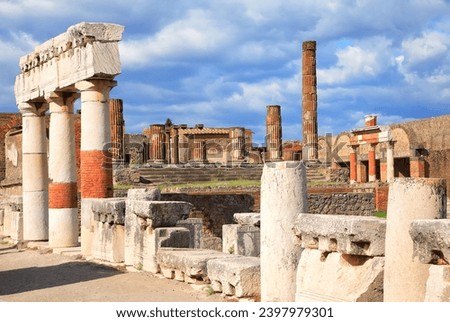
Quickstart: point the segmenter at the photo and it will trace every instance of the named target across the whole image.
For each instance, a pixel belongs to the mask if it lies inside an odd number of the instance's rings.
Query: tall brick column
[[[64,92],[52,92],[47,99],[49,104],[50,116],[49,145],[49,247],[69,247],[78,245],[78,214],[77,191],[77,173],[75,149],[75,135],[74,126],[73,103],[80,96],[76,93]]]
[[[278,105],[270,105],[266,107],[267,111],[266,120],[266,140],[267,156],[266,161],[272,162],[275,161],[281,161],[282,153],[282,134],[281,111],[281,107]]]
[[[369,182],[373,182],[376,181],[376,154],[375,147],[376,149],[376,144],[370,144],[368,155],[369,175]]]
[[[349,157],[350,159],[350,183],[356,183],[357,181],[357,146],[351,146],[352,150],[350,153]]]
[[[124,160],[124,124],[125,126],[123,115],[123,101],[120,99],[110,99],[109,102],[110,113],[111,135],[111,142],[112,146],[111,149],[113,162],[120,162]]]
[[[178,126],[173,126],[170,131],[170,147],[171,159],[170,157],[171,164],[178,164],[179,162],[179,141]]]
[[[22,165],[23,181],[22,185],[23,197],[23,227],[24,231],[23,236],[24,240],[48,240],[48,170],[45,113],[48,105],[40,103],[20,103],[19,108],[22,115]]]
[[[302,120],[303,142],[303,161],[316,162],[318,159],[318,135],[317,112],[317,90],[316,67],[316,41],[304,41],[302,48]]]
[[[81,91],[81,149],[80,153],[81,163],[80,167],[81,185],[81,198],[103,198],[112,197],[113,193],[112,166],[112,161],[108,150],[110,145],[111,137],[110,129],[109,96],[110,90],[117,84],[115,81],[103,79],[90,79],[92,80],[81,81],[76,84],[77,89]]]

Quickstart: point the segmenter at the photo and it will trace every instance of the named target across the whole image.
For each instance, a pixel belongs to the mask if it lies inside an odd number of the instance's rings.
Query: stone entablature
[[[104,78],[111,78],[119,74],[121,70],[120,65],[118,43],[121,39],[124,27],[120,25],[100,23],[89,23],[83,22],[72,26],[64,33],[51,39],[36,47],[33,52],[21,57],[19,64],[21,71],[16,79],[15,88],[16,101],[19,103],[42,98],[53,91],[71,86],[77,82],[96,76]]]
[[[436,220],[430,219],[432,220],[416,220],[411,223],[409,232],[413,241],[413,256],[418,258],[420,262],[426,264],[449,265],[450,261],[450,219],[442,219]]]
[[[301,238],[302,247],[312,249],[317,249],[323,252],[338,252],[344,254],[370,256],[384,256],[386,224],[386,220],[373,217],[368,217],[337,215],[300,214],[297,219],[295,225],[294,230],[297,236]]]

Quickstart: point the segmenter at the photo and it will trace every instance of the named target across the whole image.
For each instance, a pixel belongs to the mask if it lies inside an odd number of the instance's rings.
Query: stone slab
[[[371,256],[384,256],[386,225],[386,220],[372,217],[333,215],[300,214],[295,223],[294,232],[302,239],[302,247],[306,248],[315,249],[325,252],[337,252],[345,254]]]
[[[235,213],[233,217],[234,217],[235,222],[241,225],[251,225],[255,226],[260,227],[260,213]]]
[[[416,220],[411,223],[409,232],[413,241],[413,256],[418,258],[421,263],[428,264],[444,264],[448,265],[450,262],[450,219],[431,219],[429,220]]]
[[[208,277],[211,281],[211,285],[215,292],[220,292],[228,296],[236,296],[237,298],[248,297],[254,298],[260,296],[261,288],[260,263],[260,259],[256,257],[233,256],[224,258],[212,259],[207,262],[207,267]]]
[[[144,219],[147,221],[148,225],[154,228],[161,227],[172,227],[176,225],[177,221],[187,218],[193,205],[187,202],[177,201],[158,201],[136,200],[126,200],[126,216],[130,216],[134,215]]]
[[[209,281],[207,269],[207,262],[213,259],[229,257],[233,255],[223,253],[219,251],[209,250],[181,249],[175,249],[163,248],[158,251],[156,258],[162,273],[168,278],[173,278],[190,283],[208,283]]]

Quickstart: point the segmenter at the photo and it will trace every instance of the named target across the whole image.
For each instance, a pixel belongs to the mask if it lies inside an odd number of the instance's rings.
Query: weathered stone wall
[[[21,126],[21,113],[0,113],[0,181],[5,179],[6,156],[5,149],[5,137],[7,132],[12,128],[16,126]],[[21,152],[21,146],[20,148],[19,155]]]
[[[375,209],[375,197],[374,193],[330,193],[328,194],[308,194],[308,212],[314,214],[331,214],[346,215],[367,216],[371,216]]]

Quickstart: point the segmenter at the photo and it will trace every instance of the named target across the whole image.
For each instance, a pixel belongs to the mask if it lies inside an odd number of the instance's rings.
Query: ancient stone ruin
[[[422,178],[427,172],[437,171],[438,166],[425,166],[425,154],[400,162],[414,137],[418,143],[420,126],[415,123],[409,127],[379,126],[375,115],[367,115],[364,127],[321,142],[317,135],[316,42],[310,41],[303,43],[303,146],[293,142],[289,148],[289,158],[284,156],[280,105],[266,106],[267,146],[261,155],[260,192],[251,200],[258,206],[244,212],[237,211],[226,221],[223,209],[241,205],[248,199],[221,199],[225,204],[214,203],[209,206],[220,210],[216,218],[205,216],[194,203],[201,199],[181,194],[165,195],[153,185],[140,183],[121,196],[113,196],[113,170],[127,160],[123,116],[123,101],[109,99],[109,92],[117,84],[113,78],[121,72],[118,46],[123,30],[123,26],[100,23],[80,23],[41,45],[21,59],[15,89],[17,104],[22,115],[22,128],[11,125],[5,133],[5,175],[20,172],[22,183],[2,182],[9,192],[0,209],[0,233],[15,242],[46,241],[49,248],[79,247],[83,258],[143,271],[192,284],[209,285],[213,291],[229,296],[266,301],[441,301],[450,302],[450,222],[447,218],[447,182],[443,179]],[[204,165],[213,160],[207,142],[211,135],[219,135],[229,150],[227,162],[242,165],[248,161],[247,143],[252,141],[245,128],[206,129],[200,124],[193,129],[168,122],[150,126],[143,137],[151,143],[145,151],[152,165],[188,163]],[[338,177],[337,181],[351,180],[324,197],[326,188],[310,187],[311,168],[321,167],[327,171],[319,174]],[[374,205],[383,204],[388,213],[387,220],[373,217]],[[81,98],[81,115],[73,113],[74,100]],[[320,154],[334,145],[343,147],[330,156]],[[220,236],[206,236],[207,230],[220,232]],[[416,145],[413,153],[425,152]],[[220,240],[213,248],[211,238]],[[8,121],[17,120],[14,116],[5,117]],[[410,176],[401,175],[408,169]],[[304,161],[298,161],[302,152]]]

